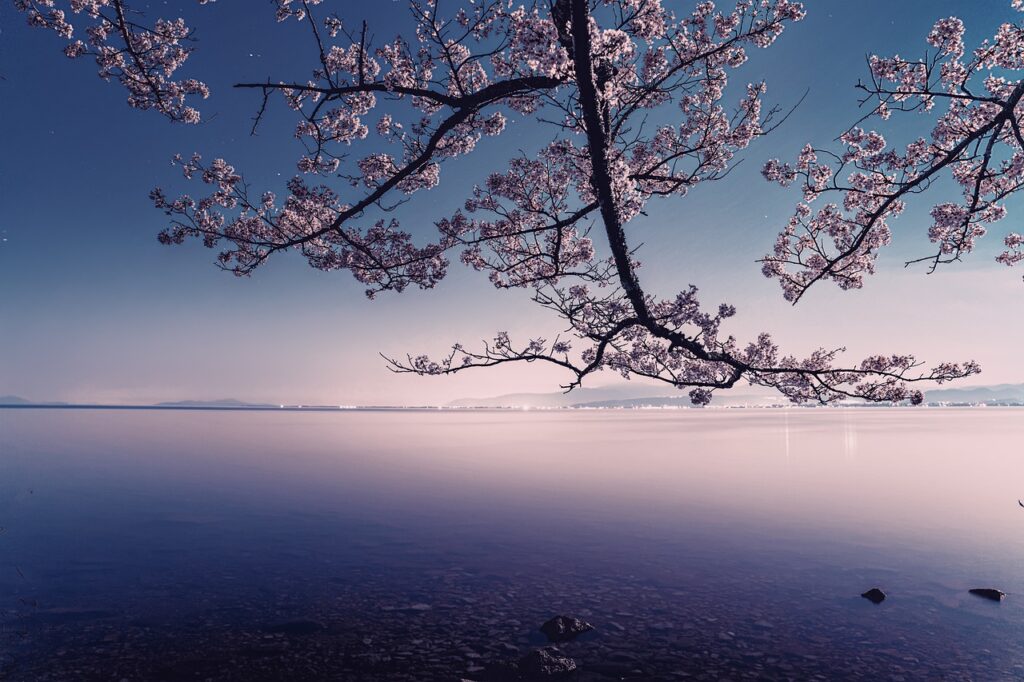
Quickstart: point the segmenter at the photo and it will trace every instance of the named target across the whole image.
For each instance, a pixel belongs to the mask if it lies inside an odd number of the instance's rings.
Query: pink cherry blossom
[[[730,304],[704,305],[695,285],[664,297],[642,287],[634,234],[653,200],[680,200],[696,188],[725,178],[739,154],[779,123],[763,82],[729,82],[735,70],[780,38],[787,26],[805,17],[802,4],[788,0],[740,0],[726,9],[704,1],[679,15],[663,0],[567,0],[522,4],[509,0],[412,0],[413,32],[379,41],[370,27],[320,15],[320,1],[274,0],[276,20],[304,25],[315,56],[306,72],[236,85],[259,96],[254,130],[270,128],[269,107],[281,106],[298,149],[290,179],[277,191],[251,189],[242,172],[223,159],[175,158],[191,193],[154,189],[150,198],[170,219],[159,240],[171,245],[193,238],[218,251],[217,265],[238,275],[250,275],[277,253],[299,252],[314,269],[349,271],[371,295],[415,287],[431,289],[444,278],[453,259],[484,274],[495,288],[524,290],[559,322],[562,334],[515,338],[503,330],[476,347],[457,343],[440,356],[419,353],[387,360],[392,371],[438,375],[515,362],[553,364],[566,372],[568,391],[602,370],[662,382],[702,405],[741,382],[774,388],[794,402],[860,400],[921,402],[916,382],[952,380],[979,372],[974,362],[944,363],[928,370],[911,355],[881,354],[844,366],[840,349],[820,349],[803,358],[783,354],[767,332],[743,343],[727,331],[738,310]],[[926,140],[895,150],[879,132],[852,127],[836,153],[805,146],[794,162],[769,161],[763,175],[785,186],[800,184],[803,198],[764,264],[765,275],[780,278],[793,301],[817,279],[833,279],[846,288],[862,286],[911,186],[946,167],[976,201],[936,206],[932,236],[945,256],[956,257],[1001,216],[1001,202],[1024,172],[1024,160],[964,153],[972,141],[1016,148],[1018,85],[990,72],[976,99],[961,97],[960,74],[1014,68],[1022,54],[1011,26],[967,58],[961,24],[951,18],[938,23],[928,39],[940,55],[928,64],[875,57],[871,65],[877,116],[949,100],[949,109]],[[198,120],[184,97],[206,92],[198,81],[171,79],[188,56],[190,32],[181,21],[158,21],[150,28],[118,24],[125,7],[120,0],[70,0],[66,10],[52,0],[16,0],[31,22],[74,42],[68,11],[86,19],[88,41],[68,43],[68,55],[96,54],[104,75],[121,79],[135,107],[156,108],[174,120]],[[427,196],[460,162],[478,174],[460,209],[431,212]],[[496,162],[488,139],[520,126],[547,127],[539,147]],[[392,212],[407,202],[421,202],[418,223],[436,228],[434,239],[417,240]],[[1013,235],[1002,261],[1020,260],[1021,237]],[[818,198],[834,191],[838,200],[817,207]]]
[[[155,110],[174,121],[198,124],[201,114],[185,101],[195,96],[205,99],[210,94],[206,84],[193,78],[174,79],[175,72],[185,63],[191,53],[191,30],[182,19],[158,19],[150,25],[139,24],[139,15],[123,0],[14,0],[15,7],[26,14],[30,25],[51,30],[67,42],[63,54],[72,59],[88,55],[94,57],[100,78],[117,81],[127,90],[129,106],[144,110]],[[85,39],[75,38],[76,29],[68,14],[84,33]],[[199,0],[200,5],[213,0]]]
[[[761,171],[767,180],[787,187],[798,180],[804,195],[794,215],[777,238],[774,250],[762,259],[764,275],[779,280],[786,298],[796,303],[816,281],[831,280],[844,289],[863,287],[865,276],[874,272],[878,251],[892,240],[890,222],[903,212],[906,201],[929,188],[944,174],[960,186],[961,199],[936,203],[930,211],[933,221],[926,235],[936,246],[935,253],[907,263],[929,262],[930,269],[959,260],[973,250],[990,226],[1006,216],[1005,200],[1024,184],[1024,140],[1020,107],[1024,83],[1011,77],[1024,67],[1024,25],[1004,22],[993,37],[968,53],[963,42],[964,22],[952,17],[938,20],[926,40],[936,51],[920,60],[874,56],[870,57],[870,82],[859,84],[870,112],[863,120],[888,121],[894,112],[937,113],[928,137],[919,138],[902,149],[890,148],[881,132],[854,126],[840,136],[844,148],[835,151],[805,146],[795,167],[770,159]],[[1020,261],[1013,234],[1006,239],[1008,250],[997,258],[1008,266]],[[809,206],[824,194],[838,198],[815,211]]]

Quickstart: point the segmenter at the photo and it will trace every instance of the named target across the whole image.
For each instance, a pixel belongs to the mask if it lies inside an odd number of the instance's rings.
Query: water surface
[[[1016,501],[1024,496],[1024,411],[1011,409],[923,409],[522,412],[483,411],[279,412],[0,409],[0,674],[15,679],[388,679],[481,679],[543,642],[536,628],[556,612],[580,616],[597,626],[594,634],[562,647],[579,665],[578,680],[643,679],[1024,679],[1024,511]],[[1009,593],[1001,604],[968,595],[968,588],[993,586]],[[877,607],[858,595],[876,585],[890,596]]]

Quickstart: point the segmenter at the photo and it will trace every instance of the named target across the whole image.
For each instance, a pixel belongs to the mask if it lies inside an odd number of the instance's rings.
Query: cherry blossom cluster
[[[143,110],[154,110],[174,121],[197,124],[200,119],[199,111],[186,103],[187,98],[194,96],[205,99],[210,94],[207,85],[195,79],[175,79],[174,74],[191,55],[191,32],[182,19],[158,19],[150,25],[141,23],[140,15],[122,0],[14,0],[15,7],[26,14],[30,25],[52,30],[67,42],[64,52],[69,59],[92,55],[99,69],[98,74],[103,80],[116,80],[128,91],[128,105]],[[75,38],[76,26],[71,23],[72,15],[84,34],[82,38]],[[200,4],[206,4],[214,0],[199,0]]]
[[[274,0],[274,4],[276,9],[276,17],[277,21],[281,22],[293,17],[300,21],[306,18],[308,7],[321,4],[322,0]]]
[[[173,218],[172,226],[158,236],[163,244],[179,244],[189,237],[200,238],[209,249],[226,242],[232,246],[218,253],[218,265],[239,275],[248,275],[273,253],[291,249],[299,251],[313,267],[323,270],[348,269],[366,288],[370,297],[383,290],[401,291],[411,284],[430,289],[446,274],[448,263],[439,245],[415,246],[409,233],[400,230],[398,221],[381,219],[365,229],[347,225],[340,230],[332,226],[354,208],[341,203],[336,193],[326,186],[310,186],[297,176],[288,183],[289,195],[281,202],[270,192],[263,193],[258,199],[251,198],[242,177],[221,158],[206,165],[198,154],[189,159],[175,158],[186,179],[197,177],[213,191],[197,200],[186,194],[171,200],[158,188],[150,194],[155,206]]]
[[[864,276],[873,272],[879,249],[891,241],[890,220],[901,213],[909,196],[925,191],[945,172],[961,187],[961,199],[934,204],[928,239],[937,245],[934,254],[907,263],[929,262],[931,270],[971,252],[990,225],[1006,216],[1004,201],[1024,184],[1024,139],[1020,107],[1024,82],[1011,76],[1024,67],[1024,24],[1002,23],[995,36],[969,52],[964,45],[964,22],[954,17],[938,20],[926,38],[933,51],[920,60],[874,56],[869,59],[870,82],[857,85],[865,93],[862,103],[871,108],[863,120],[840,137],[844,149],[833,151],[805,146],[794,165],[770,159],[761,170],[766,179],[784,186],[799,184],[804,198],[777,239],[774,250],[763,258],[763,274],[779,280],[786,298],[794,303],[818,280],[830,280],[845,289],[862,287]],[[930,113],[940,109],[930,133],[896,150],[880,133],[860,127],[867,120],[888,121],[894,112]],[[1011,234],[998,261],[1011,265],[1021,260],[1014,255],[1019,242]],[[811,204],[822,195],[837,195],[842,199],[813,209]]]
[[[393,371],[435,375],[512,362],[550,362],[569,372],[568,390],[600,370],[664,382],[701,406],[739,381],[773,387],[795,402],[855,399],[920,402],[914,382],[948,380],[977,373],[974,363],[940,365],[929,370],[909,355],[880,355],[846,368],[839,363],[840,350],[819,350],[804,359],[784,355],[767,333],[744,345],[723,330],[737,310],[727,303],[705,309],[692,286],[666,299],[644,290],[629,233],[653,198],[679,198],[728,174],[736,155],[775,126],[777,110],[764,107],[765,83],[728,84],[733,71],[805,16],[802,4],[788,0],[741,0],[725,8],[701,1],[679,16],[661,0],[410,0],[414,31],[380,41],[365,24],[348,25],[341,16],[322,16],[320,0],[273,0],[277,20],[303,26],[318,56],[309,71],[296,77],[237,84],[262,95],[254,130],[274,101],[286,106],[295,120],[287,129],[301,148],[281,199],[272,191],[251,193],[241,173],[222,159],[176,158],[185,178],[202,186],[196,196],[155,189],[151,199],[171,220],[160,241],[175,245],[194,238],[219,251],[219,267],[247,276],[278,252],[297,250],[318,270],[349,270],[369,293],[433,287],[445,276],[453,253],[500,288],[525,288],[537,304],[561,320],[563,332],[514,341],[504,332],[474,349],[456,343],[445,356],[414,355],[388,360]],[[984,82],[989,101],[962,102],[933,139],[893,152],[879,134],[857,128],[844,135],[841,155],[805,148],[795,166],[772,161],[764,175],[785,185],[802,182],[805,201],[779,243],[769,274],[786,278],[793,263],[812,274],[795,274],[794,299],[817,275],[856,287],[890,234],[885,221],[903,210],[901,187],[926,177],[980,116],[996,121],[976,137],[1013,146],[1017,121],[1004,112],[1017,87],[991,78]],[[138,106],[157,108],[177,120],[190,120],[182,99],[197,90],[169,79],[187,56],[188,31],[181,22],[159,22],[149,32],[125,20],[124,55],[107,74],[122,78]],[[523,119],[554,132],[549,142],[499,165],[488,161],[460,210],[428,218],[438,233],[434,242],[419,245],[392,212],[439,185],[449,164],[462,163]],[[954,227],[966,220],[972,240],[978,225],[999,218],[997,204],[1019,170],[1014,160],[963,149],[946,164],[968,185],[984,155],[978,203],[959,214],[955,207],[936,208],[935,241],[963,250],[968,242]],[[951,72],[895,63],[879,62],[872,70],[879,83],[895,83],[891,95],[876,87],[879,109],[908,105],[924,86],[948,95]],[[928,38],[942,56],[930,68],[963,60],[962,30],[946,21]],[[119,0],[68,0],[101,28],[125,15]],[[18,0],[35,21],[69,37],[54,2]],[[1013,55],[1000,36],[971,69],[1009,68]],[[841,186],[845,200],[814,212],[809,206],[819,195]],[[1019,258],[1021,239],[1007,239],[1006,263]],[[99,55],[114,31],[109,30],[86,48]],[[162,80],[145,78],[160,69]]]
[[[586,196],[589,158],[567,139],[547,145],[535,158],[521,157],[512,159],[506,172],[493,172],[483,185],[475,187],[463,210],[437,223],[446,244],[463,247],[461,260],[475,269],[488,272],[493,285],[502,288],[557,284],[560,279],[569,276],[587,279],[596,279],[594,245],[583,219],[596,210],[596,203],[591,202],[581,208],[570,210],[578,195]]]
[[[1012,266],[1019,262],[1024,261],[1024,235],[1017,233],[1010,233],[1005,237],[1004,242],[1006,250],[997,257],[998,261],[1004,264]]]
[[[435,221],[441,240],[422,251],[377,258],[376,274],[438,261],[448,250],[461,249],[461,262],[486,273],[497,288],[531,287],[535,301],[567,321],[570,338],[532,338],[516,346],[502,333],[475,351],[457,343],[446,357],[412,356],[390,362],[393,370],[437,375],[510,362],[552,362],[572,372],[571,389],[592,372],[608,370],[690,388],[694,404],[707,404],[716,389],[732,387],[739,379],[774,387],[794,401],[831,401],[857,396],[875,400],[914,400],[909,382],[957,378],[977,371],[971,364],[917,373],[918,363],[866,363],[847,369],[836,367],[837,351],[820,351],[803,360],[781,356],[768,334],[743,348],[731,337],[720,339],[720,325],[736,311],[725,303],[712,314],[702,311],[695,287],[658,302],[642,292],[635,271],[639,265],[626,244],[625,228],[653,197],[683,196],[700,183],[727,175],[733,156],[771,128],[774,111],[762,111],[763,83],[749,84],[735,107],[725,107],[729,71],[745,63],[748,49],[769,47],[787,23],[803,18],[802,5],[786,1],[739,2],[732,11],[720,12],[710,3],[700,3],[691,14],[678,18],[654,0],[608,0],[591,12],[587,2],[560,0],[548,7],[478,3],[442,20],[438,3],[412,4],[417,23],[415,44],[399,38],[372,49],[364,27],[349,32],[337,18],[320,26],[307,4],[283,17],[307,22],[323,57],[311,81],[255,84],[266,98],[277,91],[300,116],[295,135],[307,144],[299,166],[301,172],[340,176],[364,193],[304,235],[293,227],[280,243],[318,247],[316,267],[345,267],[323,254],[323,244],[372,207],[385,211],[384,197],[429,189],[439,182],[442,163],[473,153],[483,136],[501,134],[508,121],[501,108],[553,119],[564,134],[538,152],[512,159],[505,170],[491,172],[455,214]],[[664,107],[678,121],[638,136],[635,125],[648,111]],[[432,286],[445,267],[428,267],[396,282]],[[376,150],[347,162],[349,148],[368,139],[376,131]],[[394,105],[372,119],[381,102],[407,102],[412,115],[401,121]],[[596,221],[613,255],[599,258],[593,234]],[[849,138],[858,158],[872,155],[874,141]],[[330,45],[323,32],[344,37],[343,45]],[[244,259],[246,273],[266,256]],[[384,276],[374,283],[381,289],[391,287]],[[399,152],[379,151],[382,141]]]
[[[977,363],[945,363],[926,371],[912,355],[873,356],[848,369],[836,365],[842,349],[819,349],[804,359],[782,355],[768,333],[742,347],[734,337],[719,338],[719,326],[736,312],[732,306],[722,303],[713,314],[702,309],[693,286],[673,298],[651,305],[658,317],[652,325],[636,317],[628,302],[614,293],[597,298],[584,286],[577,285],[564,289],[549,287],[539,290],[534,299],[569,322],[576,341],[559,336],[550,342],[541,337],[513,343],[504,331],[474,350],[456,343],[445,357],[409,356],[402,360],[387,358],[393,371],[439,375],[514,362],[537,362],[553,364],[568,371],[573,379],[562,387],[571,391],[590,374],[608,369],[626,378],[641,377],[660,381],[675,389],[686,389],[693,405],[709,405],[716,390],[731,388],[742,378],[749,384],[774,388],[794,403],[812,402],[826,404],[855,398],[878,402],[921,404],[924,394],[911,386],[920,382],[944,382],[980,373]]]

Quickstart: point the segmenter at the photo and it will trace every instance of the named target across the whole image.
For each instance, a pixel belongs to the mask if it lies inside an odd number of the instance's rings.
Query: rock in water
[[[872,588],[861,595],[863,597],[875,604],[879,604],[886,599],[886,594],[878,588]]]
[[[583,633],[590,631],[594,629],[592,625],[578,618],[559,615],[544,623],[540,628],[541,632],[545,634],[550,642],[557,643],[561,643],[571,641]]]
[[[1001,601],[1006,596],[1005,593],[997,589],[991,588],[974,588],[969,590],[970,593],[980,597],[995,601]]]
[[[557,648],[552,646],[533,650],[524,656],[519,663],[519,670],[526,680],[541,678],[557,678],[573,672],[577,667],[576,662],[571,658],[566,656]]]

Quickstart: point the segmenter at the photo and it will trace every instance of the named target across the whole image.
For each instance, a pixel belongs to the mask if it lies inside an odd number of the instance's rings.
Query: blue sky
[[[91,62],[66,60],[53,36],[28,28],[7,2],[1,5],[0,118],[5,140],[0,172],[3,195],[0,241],[0,392],[41,399],[143,402],[190,397],[357,404],[443,402],[454,397],[557,388],[559,375],[534,367],[440,379],[389,375],[376,353],[442,351],[454,340],[470,343],[500,330],[550,337],[553,321],[531,307],[526,291],[495,292],[482,275],[457,266],[436,291],[384,295],[370,303],[350,275],[312,271],[300,258],[286,255],[244,280],[213,267],[213,253],[198,246],[161,247],[154,238],[165,222],[146,197],[154,186],[183,189],[168,160],[176,153],[223,156],[246,174],[256,188],[281,191],[300,151],[290,134],[292,122],[282,105],[273,106],[257,138],[247,135],[259,96],[230,88],[235,81],[307,77],[316,57],[300,25],[275,23],[270,3],[222,0],[202,8],[193,2],[150,3],[148,15],[184,15],[197,30],[198,49],[183,72],[206,80],[214,92],[201,108],[206,122],[199,126],[172,126],[158,116],[128,109],[121,88],[97,80]],[[954,14],[965,20],[969,46],[1015,15],[1003,1],[811,2],[806,21],[790,27],[773,48],[752,52],[750,62],[732,77],[730,100],[738,99],[746,82],[767,79],[769,102],[790,105],[809,88],[810,94],[784,126],[743,153],[744,161],[726,181],[700,188],[688,197],[652,204],[650,214],[630,225],[632,243],[643,243],[641,277],[646,287],[668,296],[693,282],[709,304],[727,299],[740,309],[732,330],[742,339],[763,329],[775,333],[787,351],[805,352],[819,346],[848,345],[852,356],[878,352],[915,352],[927,360],[979,359],[985,384],[1024,380],[1024,361],[1020,360],[1022,273],[994,264],[1001,234],[1020,225],[1019,201],[969,261],[931,275],[901,268],[904,258],[928,254],[927,211],[943,188],[934,189],[894,223],[896,240],[881,259],[882,270],[862,291],[842,293],[823,285],[795,309],[785,304],[775,283],[762,279],[756,263],[790,213],[795,196],[761,180],[757,170],[767,157],[792,157],[804,142],[826,143],[857,117],[855,82],[865,74],[866,53],[920,55],[933,20]],[[548,139],[526,124],[444,169],[440,188],[417,196],[399,214],[405,228],[428,239],[434,230],[429,219],[451,214],[491,164]],[[377,36],[387,39],[407,24],[404,2],[353,3],[325,1],[350,24],[365,17]],[[914,117],[906,121],[926,134],[930,121]]]

